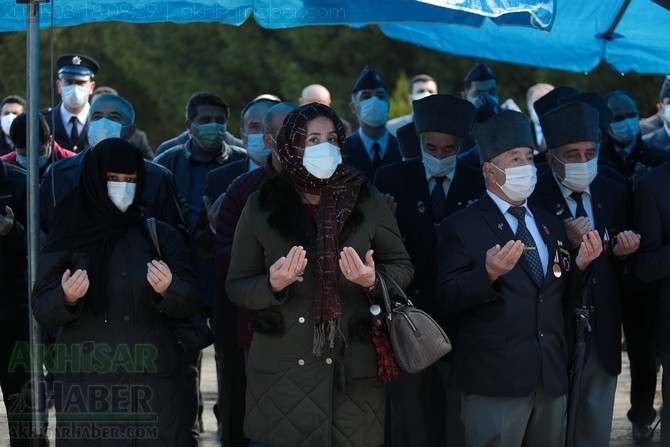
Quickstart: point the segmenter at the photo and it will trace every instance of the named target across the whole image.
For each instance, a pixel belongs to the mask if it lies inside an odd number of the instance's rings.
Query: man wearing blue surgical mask
[[[599,113],[597,109],[583,102],[575,101],[562,104],[539,117],[548,148],[547,161],[550,168],[539,175],[536,187],[529,199],[530,203],[543,208],[563,220],[568,238],[568,249],[576,253],[589,231],[597,230],[603,242],[604,251],[592,264],[585,305],[593,310],[587,317],[592,329],[586,339],[586,357],[583,366],[577,401],[577,418],[569,418],[574,438],[574,446],[586,446],[609,445],[617,379],[621,371],[621,358],[620,341],[622,318],[622,266],[639,247],[640,235],[627,229],[629,213],[626,189],[624,185],[598,173],[598,142],[600,138]],[[568,318],[568,336],[575,337],[574,318]],[[560,253],[551,252],[549,261],[552,265],[560,260]]]
[[[372,181],[376,171],[380,166],[401,161],[397,139],[387,131],[386,125],[389,109],[389,98],[388,91],[379,74],[371,66],[365,66],[353,88],[350,105],[351,111],[357,116],[360,128],[347,137],[347,155],[344,159],[344,163],[361,171]]]
[[[440,223],[445,217],[465,208],[481,196],[485,190],[482,172],[456,160],[463,138],[469,134],[476,108],[467,100],[444,94],[435,94],[413,101],[414,121],[421,148],[421,158],[391,164],[380,168],[375,176],[375,184],[380,192],[392,195],[397,205],[396,216],[401,234],[415,269],[414,279],[406,291],[416,306],[429,312],[453,339],[455,326],[436,306],[435,286],[437,282],[437,263],[436,258],[437,232]],[[463,445],[463,429],[460,423],[460,395],[448,394],[446,384],[452,357],[448,356],[420,374],[402,374],[399,380],[388,385],[389,413],[387,417],[392,445],[413,446],[440,445]]]
[[[53,140],[47,123],[44,117],[39,115],[39,142],[40,146],[38,164],[41,179],[47,167],[53,162],[77,155],[73,152],[59,147]],[[28,162],[26,149],[27,145],[26,134],[27,136],[27,115],[23,113],[15,118],[10,127],[10,137],[14,147],[15,151],[0,157],[5,162],[26,169],[28,168]]]
[[[89,146],[87,138],[88,126],[89,98],[95,87],[94,77],[100,67],[97,61],[90,57],[82,54],[67,54],[57,58],[58,78],[56,85],[57,89],[61,96],[62,100],[58,105],[45,111],[44,115],[49,125],[54,127],[53,132],[55,141],[62,147],[76,152],[80,152]]]

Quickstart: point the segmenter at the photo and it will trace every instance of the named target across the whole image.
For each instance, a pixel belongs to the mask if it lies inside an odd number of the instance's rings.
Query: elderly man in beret
[[[436,254],[437,230],[444,217],[464,208],[478,199],[485,190],[480,171],[456,160],[461,143],[470,130],[475,112],[474,106],[466,100],[445,94],[435,94],[413,101],[414,121],[420,152],[419,158],[381,167],[377,172],[375,183],[380,191],[392,195],[397,205],[396,216],[402,236],[416,272],[413,281],[406,292],[416,306],[429,312],[447,332],[451,339],[455,338],[454,323],[437,309],[435,289],[437,271]],[[446,382],[450,362],[446,357],[432,368],[415,375],[403,374],[398,382],[391,383],[389,388],[390,416],[393,446],[462,445],[462,429],[459,419],[459,393],[452,399],[447,395]],[[456,404],[449,419],[445,402],[452,411],[451,404]]]
[[[94,78],[100,67],[96,60],[83,54],[67,54],[58,58],[56,62],[58,70],[58,78],[56,86],[62,100],[59,104],[52,108],[47,109],[44,113],[47,122],[52,129],[55,141],[63,148],[76,152],[86,149],[89,145],[87,137],[88,128],[89,98],[95,87]]]
[[[584,102],[574,101],[560,106],[539,117],[548,147],[547,160],[550,169],[540,175],[535,189],[529,201],[564,220],[570,250],[578,247],[584,235],[595,228],[603,238],[605,250],[592,264],[591,279],[588,284],[587,307],[594,309],[588,318],[592,329],[586,336],[586,357],[580,383],[575,432],[575,446],[597,446],[608,445],[610,438],[617,378],[621,370],[621,327],[622,317],[621,282],[624,263],[639,247],[640,237],[634,232],[626,229],[629,213],[624,185],[600,174],[598,165],[599,111]],[[574,318],[568,318],[569,339],[574,332]]]
[[[568,242],[563,223],[553,214],[526,202],[536,184],[536,172],[533,162],[532,139],[528,117],[519,112],[505,111],[474,127],[474,132],[480,155],[486,191],[477,202],[445,219],[441,224],[438,248],[438,291],[440,303],[450,313],[460,318],[449,386],[461,392],[461,419],[465,427],[465,440],[467,446],[564,446],[568,384],[568,357],[566,351],[564,300],[577,296],[583,285],[582,274],[603,250],[597,230],[584,235],[576,256],[567,250]]]

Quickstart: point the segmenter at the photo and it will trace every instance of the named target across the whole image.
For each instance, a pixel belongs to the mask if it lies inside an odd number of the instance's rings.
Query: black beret
[[[398,141],[399,150],[403,160],[417,158],[421,156],[421,150],[420,141],[415,126],[414,122],[411,122],[397,129],[396,134]]]
[[[65,79],[88,80],[93,78],[99,69],[99,65],[96,60],[88,56],[81,54],[66,54],[57,59],[56,63],[58,70],[58,77],[61,79]]]
[[[380,87],[386,89],[386,87],[380,76],[373,68],[368,65],[366,65],[361,72],[352,90],[352,94],[358,91],[363,90],[372,90],[376,89]]]
[[[434,94],[412,102],[414,121],[417,133],[432,131],[454,135],[461,137],[465,137],[470,130],[474,116],[475,108],[469,101],[452,95],[444,94]]]
[[[568,97],[559,99],[559,105],[561,105],[576,101],[584,103],[596,109],[599,114],[599,126],[603,136],[606,135],[610,125],[613,114],[611,110],[605,101],[598,93],[592,92],[582,93]]]
[[[589,105],[582,102],[571,102],[567,104],[561,105],[539,117],[540,122],[547,145],[549,149],[554,149],[566,144],[582,141],[599,141],[599,115],[597,109]]]
[[[659,95],[659,103],[660,101],[661,103],[664,98],[670,98],[670,75],[666,75],[665,79],[662,85]]]
[[[480,82],[490,80],[498,80],[490,68],[485,64],[481,62],[476,62],[473,66],[468,72],[465,77],[463,81],[464,84],[467,84],[471,82]]]
[[[558,86],[538,99],[533,103],[533,107],[538,117],[547,112],[555,108],[559,105],[559,99],[572,96],[579,94],[581,92],[573,87],[565,86]]]
[[[500,154],[517,147],[524,147],[533,148],[533,143],[529,119],[526,115],[520,112],[509,110],[505,110],[483,122],[476,125],[473,130],[474,135],[478,148],[480,163],[488,161]]]

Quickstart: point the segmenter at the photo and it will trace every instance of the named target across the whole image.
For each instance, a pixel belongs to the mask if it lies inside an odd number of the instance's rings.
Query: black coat
[[[187,444],[193,422],[186,419],[184,407],[179,405],[183,380],[181,376],[183,357],[172,328],[163,322],[159,312],[174,318],[183,318],[201,307],[201,297],[196,290],[185,246],[177,232],[162,222],[157,223],[162,259],[170,268],[173,278],[164,298],[154,291],[147,280],[147,263],[153,259],[156,251],[142,221],[125,232],[115,244],[108,261],[107,278],[108,305],[105,312],[95,312],[85,296],[74,306],[65,306],[61,279],[65,270],[87,269],[90,255],[83,250],[42,253],[39,262],[33,297],[33,315],[46,328],[61,327],[53,347],[53,359],[47,358],[47,366],[54,375],[54,398],[58,414],[102,413],[97,420],[121,427],[129,426],[156,427],[158,439],[151,445],[180,447]],[[113,443],[100,445],[135,445],[115,438]],[[114,423],[113,413],[129,419]],[[83,429],[86,419],[72,424]],[[156,422],[142,422],[151,416],[158,417]],[[70,445],[67,439],[59,439],[59,445]],[[129,397],[137,408],[128,407]],[[80,397],[75,405],[72,396]],[[68,424],[65,419],[58,423]]]
[[[434,223],[429,188],[422,160],[418,159],[393,164],[379,168],[374,182],[380,192],[391,194],[397,204],[396,218],[402,237],[415,269],[414,279],[407,289],[408,296],[416,306],[430,313],[446,330],[452,326],[445,321],[445,316],[441,315],[435,303],[435,291],[437,271],[436,253],[438,221]],[[466,207],[478,199],[484,191],[484,184],[481,172],[459,162],[456,166],[455,173],[446,198],[446,216],[450,215]]]
[[[6,311],[15,310],[19,307],[27,309],[27,284],[26,273],[27,265],[26,258],[27,254],[25,239],[25,225],[27,221],[26,180],[26,172],[22,169],[5,163],[0,160],[0,213],[6,216],[5,207],[9,206],[14,214],[14,225],[8,234],[0,237],[0,281],[2,285],[0,295],[0,315],[4,315]]]
[[[587,336],[587,353],[593,340],[591,334],[595,335],[601,362],[606,372],[613,377],[621,373],[621,324],[622,312],[621,293],[623,264],[605,251],[592,264],[592,275],[589,287],[589,305],[594,306],[594,312],[590,319],[595,331]],[[599,174],[589,186],[592,199],[593,222],[601,237],[605,237],[606,232],[611,239],[620,231],[630,229],[628,215],[626,190],[624,186]],[[540,175],[535,189],[529,200],[533,204],[546,210],[562,219],[571,218],[570,210],[550,169]],[[574,318],[570,316],[567,321],[569,329],[568,335],[573,335]],[[569,307],[565,313],[571,316]]]
[[[562,222],[540,208],[530,205],[539,230],[546,244],[549,255],[549,269],[540,288],[534,282],[530,269],[523,256],[511,271],[490,284],[485,267],[486,252],[497,244],[501,246],[516,238],[496,203],[485,193],[476,203],[444,220],[441,225],[438,249],[438,288],[440,302],[451,313],[459,317],[459,336],[455,347],[453,367],[450,376],[450,386],[462,392],[494,397],[515,397],[530,396],[541,382],[548,395],[555,396],[565,395],[568,390],[568,358],[564,324],[563,303],[578,292],[580,284],[576,266],[563,253],[559,263],[562,274],[557,278],[551,271],[553,258],[561,243],[566,248],[567,240]]]
[[[51,128],[53,123],[52,135],[60,147],[76,152],[80,152],[89,147],[88,136],[88,128],[89,120],[88,118],[81,132],[78,136],[77,141],[71,141],[69,131],[68,133],[63,123],[60,110],[61,102],[56,105],[41,112],[44,116],[50,128]]]
[[[344,159],[344,164],[354,167],[366,175],[371,183],[374,179],[375,175],[375,170],[367,151],[364,146],[358,131],[356,131],[347,137],[347,150]],[[382,166],[402,161],[396,137],[389,135],[388,140],[387,147],[382,160]]]

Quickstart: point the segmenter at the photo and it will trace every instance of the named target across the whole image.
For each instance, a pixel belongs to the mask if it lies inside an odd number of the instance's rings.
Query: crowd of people
[[[306,86],[295,103],[261,91],[241,109],[239,136],[228,127],[232,111],[220,94],[196,91],[185,104],[185,128],[153,150],[146,134],[136,128],[134,106],[114,88],[96,85],[99,62],[81,53],[58,58],[56,87],[63,101],[39,114],[40,250],[35,283],[29,295],[26,236],[29,228],[26,209],[27,129],[26,101],[18,95],[7,96],[0,105],[0,273],[3,277],[0,382],[7,411],[11,447],[49,444],[28,416],[56,407],[55,435],[59,446],[197,446],[203,429],[200,387],[201,351],[187,348],[176,327],[193,329],[193,315],[205,317],[214,334],[218,391],[215,410],[221,446],[469,446],[609,446],[622,345],[630,359],[631,387],[629,417],[635,444],[650,444],[658,417],[662,444],[670,447],[670,408],[654,408],[658,366],[663,366],[662,394],[670,403],[669,284],[670,204],[663,188],[670,162],[670,74],[661,85],[656,115],[642,119],[634,95],[621,89],[602,95],[568,86],[534,85],[528,89],[526,114],[512,100],[500,101],[501,88],[491,68],[478,61],[465,76],[461,92],[439,93],[436,79],[423,73],[409,80],[411,113],[389,121],[389,90],[377,70],[366,65],[352,84],[350,107],[358,122],[347,123],[332,109],[329,90],[319,83]],[[371,305],[380,304],[379,268],[396,281],[416,306],[428,312],[446,331],[455,349],[425,370],[386,382],[379,377],[379,355],[372,340]],[[34,318],[44,328],[39,358],[30,359],[28,300],[30,295]],[[36,386],[47,390],[44,401],[32,401]],[[45,372],[37,384],[30,379],[35,368]]]

